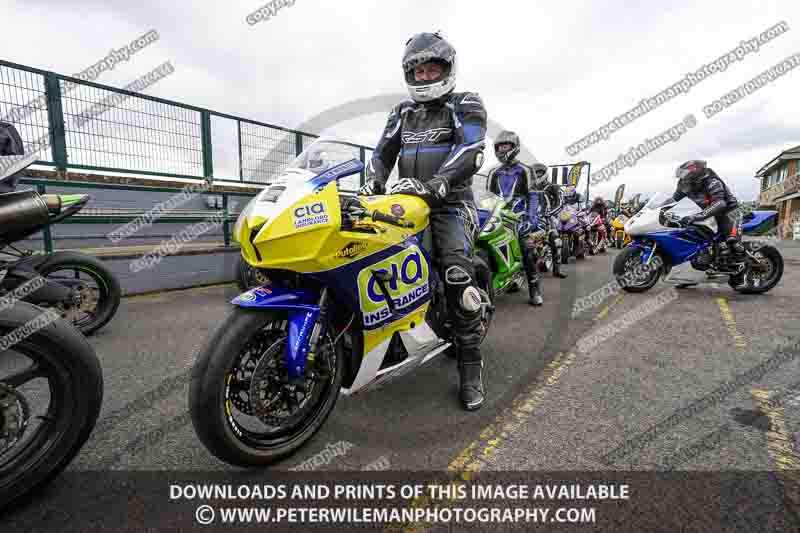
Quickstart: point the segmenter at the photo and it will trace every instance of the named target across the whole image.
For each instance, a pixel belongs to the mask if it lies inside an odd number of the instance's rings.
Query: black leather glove
[[[449,186],[445,180],[441,178],[436,178],[426,183],[424,183],[414,178],[405,178],[395,183],[388,192],[390,194],[405,194],[418,196],[424,199],[430,205],[435,205],[441,203],[449,192]]]
[[[385,184],[382,180],[374,179],[370,179],[359,189],[359,194],[368,196],[384,194],[386,191]]]
[[[685,227],[686,227],[692,224],[698,220],[693,216],[691,215],[689,216],[685,216],[680,219],[680,224]]]

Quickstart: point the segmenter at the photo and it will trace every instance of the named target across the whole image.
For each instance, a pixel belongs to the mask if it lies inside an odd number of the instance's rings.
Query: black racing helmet
[[[542,189],[549,184],[548,175],[548,168],[546,165],[536,162],[531,167],[533,174],[532,179],[535,185],[538,189]]]
[[[691,183],[695,181],[706,172],[707,166],[707,162],[703,160],[689,160],[682,164],[676,169],[675,178],[685,183]]]
[[[456,52],[452,45],[438,33],[420,33],[413,36],[407,41],[402,63],[406,84],[411,98],[416,102],[425,102],[437,99],[453,91],[455,87],[456,77]],[[442,76],[436,80],[416,81],[414,73],[417,66],[430,62],[435,62],[442,65]]]
[[[495,140],[494,145],[495,154],[499,162],[506,164],[510,164],[514,162],[520,151],[520,143],[518,135],[511,131],[501,131]],[[512,145],[511,149],[504,151],[500,151],[498,147],[502,144],[510,144]]]

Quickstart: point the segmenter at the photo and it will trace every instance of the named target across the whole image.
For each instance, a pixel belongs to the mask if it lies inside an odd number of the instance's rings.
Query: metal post
[[[366,171],[366,152],[364,147],[360,147],[360,159],[365,166],[360,173],[360,185],[358,186],[362,187],[365,183]]]
[[[55,164],[57,170],[66,171],[68,159],[67,155],[65,135],[65,128],[61,97],[60,86],[58,77],[52,73],[47,73],[45,76],[45,89],[46,93],[52,160]]]
[[[203,175],[206,180],[213,179],[213,161],[212,154],[211,131],[210,115],[208,111],[201,111],[201,138],[202,148],[203,170]]]
[[[229,198],[227,194],[223,193],[222,196],[222,205],[224,213],[223,230],[224,245],[227,247],[230,246],[230,229],[228,217],[229,217],[228,200]]]
[[[238,153],[239,159],[239,171],[240,181],[243,181],[243,167],[242,146],[241,123],[241,121],[237,120]]]
[[[52,235],[50,229],[50,225],[44,227],[42,231],[45,250],[45,254],[52,254],[54,250],[53,243]],[[45,184],[37,184],[37,190],[40,195],[44,195],[46,191]]]
[[[296,154],[298,156],[302,153],[303,149],[303,141],[301,133],[297,132],[295,132],[295,136]]]

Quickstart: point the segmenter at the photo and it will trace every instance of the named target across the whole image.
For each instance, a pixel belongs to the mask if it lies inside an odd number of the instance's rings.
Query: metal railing
[[[263,185],[275,174],[284,169],[317,135],[95,83],[23,65],[0,60],[0,119],[14,124],[19,131],[28,153],[39,147],[36,139],[49,138],[49,150],[42,150],[35,164],[55,167],[59,170],[76,169],[195,179],[209,179]],[[80,113],[95,106],[102,106],[114,94],[126,96],[119,104],[107,107],[100,114],[85,124],[81,124]],[[361,159],[365,163],[373,147],[350,143],[360,149]],[[219,132],[227,132],[229,138],[222,142],[212,143]]]
[[[198,193],[207,196],[221,197],[221,209],[199,212],[195,210],[176,209],[152,222],[156,224],[175,223],[190,223],[203,221],[218,213],[224,214],[224,221],[222,225],[223,242],[225,246],[231,246],[233,224],[240,213],[230,209],[230,197],[253,197],[254,193],[223,191],[205,192]],[[126,185],[50,180],[38,178],[22,178],[19,183],[34,186],[40,194],[47,194],[47,187],[73,187],[81,189],[104,189],[171,193],[176,194],[180,193],[182,189],[171,187],[154,187],[126,184]],[[63,220],[58,224],[125,224],[141,216],[147,210],[121,209],[108,208],[100,210],[89,208],[83,210],[76,214]],[[45,253],[53,253],[55,240],[48,225],[42,231],[42,237]]]

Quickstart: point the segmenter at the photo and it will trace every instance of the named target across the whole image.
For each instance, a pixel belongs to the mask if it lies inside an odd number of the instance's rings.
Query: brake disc
[[[11,387],[0,383],[0,455],[2,455],[16,444],[22,436],[28,423],[28,418],[29,408],[24,396]]]

